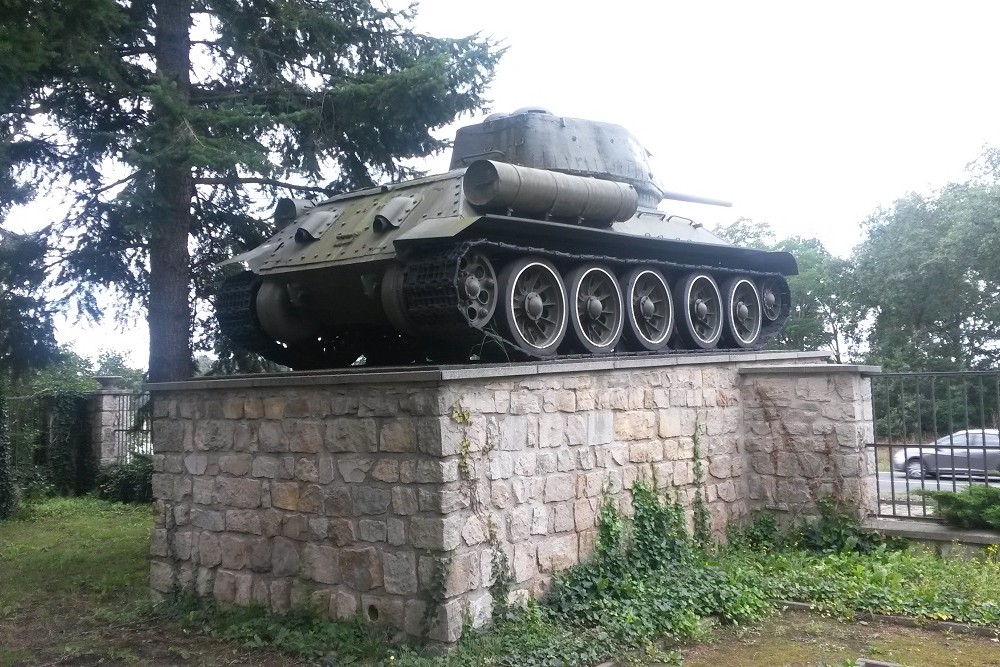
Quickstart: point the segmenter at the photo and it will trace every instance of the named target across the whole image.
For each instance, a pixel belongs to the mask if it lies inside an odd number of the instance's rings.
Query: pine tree
[[[5,105],[0,116],[0,209],[31,194],[32,184],[69,189],[73,203],[67,219],[53,228],[54,246],[63,253],[59,280],[71,286],[84,309],[97,311],[93,287],[113,287],[121,298],[146,307],[150,326],[150,381],[187,378],[191,368],[191,335],[201,330],[192,315],[211,291],[213,263],[263,240],[267,230],[254,216],[254,202],[286,191],[317,194],[414,176],[399,159],[428,155],[445,146],[429,132],[480,106],[500,51],[490,40],[475,36],[458,39],[435,38],[412,32],[413,9],[394,11],[363,0],[0,0],[0,94]],[[335,180],[324,188],[319,183],[328,170]]]
[[[18,235],[0,229],[0,389],[32,370],[53,361],[57,355],[51,311],[43,296],[38,293],[38,288],[44,280],[45,271],[44,262],[46,247],[43,239],[36,236]]]

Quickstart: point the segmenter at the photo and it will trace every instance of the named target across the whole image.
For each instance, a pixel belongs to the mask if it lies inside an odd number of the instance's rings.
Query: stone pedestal
[[[356,613],[443,642],[457,641],[466,618],[478,627],[490,618],[495,563],[507,562],[512,601],[545,593],[555,572],[587,558],[595,547],[597,510],[606,499],[630,509],[629,488],[641,478],[690,504],[697,492],[694,453],[699,449],[705,474],[701,485],[717,534],[758,506],[807,509],[820,492],[829,491],[866,503],[864,433],[871,428],[871,411],[863,406],[869,386],[861,368],[818,364],[815,352],[682,355],[493,366],[347,371],[221,378],[149,386],[154,400],[154,487],[158,514],[151,547],[151,588],[162,595],[181,588],[234,604],[262,603],[276,609],[311,601],[338,618]]]

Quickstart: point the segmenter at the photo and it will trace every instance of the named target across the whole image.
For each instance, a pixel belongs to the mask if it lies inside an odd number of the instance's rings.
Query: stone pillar
[[[766,509],[786,512],[789,516],[815,514],[815,502],[824,495],[831,495],[857,510],[860,519],[877,511],[876,468],[873,448],[865,446],[873,442],[872,396],[870,375],[880,372],[879,367],[851,365],[752,366],[740,369],[746,450],[751,473],[748,478],[751,509]]]
[[[91,440],[94,453],[99,466],[119,462],[122,452],[118,451],[117,434],[128,427],[121,422],[123,417],[119,409],[120,397],[131,393],[130,391],[117,386],[117,382],[123,378],[117,376],[101,376],[94,378],[101,384],[101,388],[90,394]]]

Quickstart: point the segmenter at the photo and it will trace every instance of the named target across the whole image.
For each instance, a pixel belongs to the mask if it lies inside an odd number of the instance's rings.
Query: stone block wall
[[[872,367],[840,366],[805,367],[801,366],[761,366],[741,369],[746,451],[750,471],[749,484],[751,506],[784,512],[789,518],[814,512],[816,500],[825,495],[833,495],[855,508],[860,518],[875,514],[877,509],[875,450],[864,445],[874,442],[871,380],[868,375],[878,370]]]
[[[151,547],[151,588],[161,595],[183,588],[233,604],[263,603],[277,610],[311,600],[337,618],[356,613],[443,642],[457,641],[466,618],[478,626],[489,620],[494,563],[507,561],[513,601],[543,594],[555,572],[583,560],[593,551],[599,505],[607,498],[630,511],[629,490],[637,478],[647,480],[690,506],[697,491],[694,456],[699,450],[713,530],[719,532],[757,506],[790,508],[824,490],[855,492],[867,471],[857,435],[872,418],[863,407],[866,380],[852,366],[825,385],[818,381],[831,366],[803,366],[803,376],[765,368],[814,362],[817,355],[762,353],[429,369],[400,372],[362,371],[260,378],[232,378],[153,386],[157,521]],[[814,459],[836,455],[836,463],[815,464]]]

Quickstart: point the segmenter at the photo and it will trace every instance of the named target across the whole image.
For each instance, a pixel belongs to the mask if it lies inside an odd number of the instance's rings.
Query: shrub
[[[727,542],[732,549],[744,549],[754,551],[767,551],[783,548],[785,541],[784,536],[780,530],[773,514],[759,510],[753,510],[750,515],[750,523],[742,526],[733,524],[727,525]]]
[[[100,469],[97,475],[96,492],[99,498],[112,501],[128,503],[148,503],[153,501],[152,488],[152,476],[153,472],[152,457],[146,454],[133,453],[130,462],[111,464]]]
[[[22,500],[29,502],[35,502],[57,495],[55,486],[47,467],[40,465],[22,465],[13,470],[12,478]]]
[[[1000,487],[972,484],[960,491],[926,490],[918,492],[932,499],[936,513],[947,524],[963,528],[977,528],[1000,529]]]

